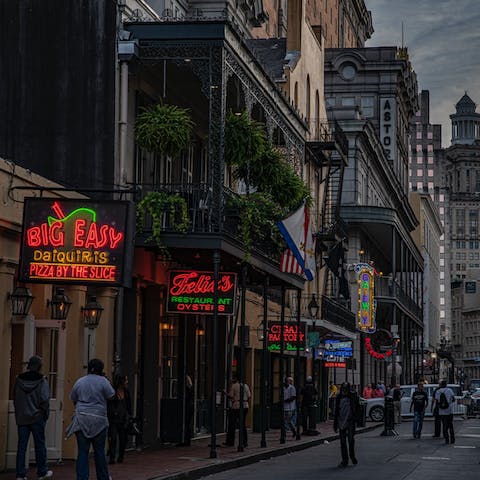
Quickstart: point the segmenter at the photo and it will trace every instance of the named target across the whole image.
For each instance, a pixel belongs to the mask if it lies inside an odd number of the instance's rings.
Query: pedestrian
[[[243,437],[243,447],[248,447],[248,440],[245,419],[248,413],[249,401],[251,394],[250,390],[247,384],[243,384],[243,404],[240,400],[241,385],[237,376],[234,374],[232,377],[232,383],[228,392],[227,395],[231,403],[229,411],[228,426],[227,437],[225,445],[228,446],[233,446],[235,441],[235,432],[236,428],[240,428],[240,408],[243,408],[243,427],[242,431]]]
[[[391,392],[391,395],[393,399],[394,411],[394,420],[395,424],[400,424],[401,422],[401,404],[402,392],[399,384],[396,384],[393,388]]]
[[[364,387],[363,392],[363,398],[368,399],[374,398],[373,397],[373,390],[372,385],[373,384],[369,383]]]
[[[132,407],[130,394],[128,388],[128,377],[124,375],[116,375],[113,386],[115,391],[114,397],[108,401],[107,410],[109,424],[108,435],[110,464],[119,463],[123,462],[126,445],[128,437],[128,425],[132,415]]]
[[[26,451],[31,432],[35,447],[35,456],[38,480],[53,478],[53,472],[47,468],[47,453],[45,435],[46,424],[49,414],[49,407],[50,391],[47,379],[40,373],[42,365],[41,357],[34,355],[28,361],[26,371],[17,377],[14,386],[14,405],[18,436],[16,460],[16,480],[26,480]]]
[[[428,404],[428,394],[424,390],[424,386],[423,382],[419,382],[416,389],[412,395],[411,400],[410,408],[410,412],[412,411],[412,407],[414,408],[413,431],[413,437],[420,439],[422,429],[425,410]]]
[[[101,359],[91,359],[88,363],[87,374],[76,381],[72,390],[70,397],[75,406],[75,410],[72,422],[67,430],[67,438],[75,432],[77,443],[76,480],[89,480],[89,455],[90,445],[93,448],[97,480],[110,480],[105,451],[105,446],[108,428],[107,401],[115,396],[115,391],[103,372],[104,364]]]
[[[335,399],[337,395],[338,391],[338,390],[337,386],[332,382],[334,381],[330,381],[329,384],[328,400],[329,404],[329,413],[332,418],[333,418],[335,405]]]
[[[439,412],[439,408],[438,403],[435,398],[437,390],[438,391],[440,387],[441,386],[436,386],[438,387],[434,389],[432,397],[431,410],[433,414],[434,418],[434,434],[431,436],[434,438],[440,438],[441,434],[441,428],[442,424],[441,419]]]
[[[194,411],[194,392],[192,378],[188,375],[186,375],[185,380],[185,389],[184,393],[185,403],[184,408],[183,441],[176,446],[191,446],[192,428],[192,423]]]
[[[352,390],[349,383],[347,381],[341,385],[340,392],[337,396],[336,400],[334,418],[334,432],[339,432],[341,448],[341,452],[342,460],[338,467],[346,467],[350,458],[355,466],[358,462],[355,453],[355,439],[354,441],[356,423],[360,410],[359,398],[356,392]]]
[[[314,384],[311,376],[307,376],[306,383],[301,391],[302,401],[303,433],[309,435],[316,435],[319,433],[316,429],[315,414],[315,405],[317,398],[318,392]]]
[[[385,395],[384,391],[380,386],[378,383],[373,389],[372,394],[372,398],[383,398]]]
[[[447,385],[446,379],[440,382],[440,387],[435,394],[435,399],[438,403],[439,411],[439,415],[441,419],[443,434],[446,444],[455,444],[455,438],[453,424],[453,410],[452,405],[455,401],[455,396],[453,391]]]
[[[284,387],[284,392],[283,409],[284,419],[285,431],[290,430],[292,433],[293,438],[296,438],[296,430],[295,426],[296,422],[296,389],[293,383],[293,377],[287,377]]]

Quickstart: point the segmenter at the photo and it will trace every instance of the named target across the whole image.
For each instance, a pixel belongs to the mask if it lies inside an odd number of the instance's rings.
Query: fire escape
[[[355,332],[355,317],[349,307],[349,288],[344,265],[344,241],[347,237],[347,226],[340,216],[341,199],[345,167],[348,161],[348,139],[338,123],[334,120],[319,124],[315,129],[315,136],[307,145],[307,154],[312,161],[316,162],[322,173],[320,192],[319,227],[316,233],[317,241],[317,253],[322,260],[322,267],[328,267],[325,272],[321,307],[322,311],[322,318]]]

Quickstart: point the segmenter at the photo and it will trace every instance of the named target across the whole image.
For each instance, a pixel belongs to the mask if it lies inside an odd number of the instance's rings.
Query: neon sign
[[[190,271],[170,271],[167,307],[167,311],[171,313],[198,314],[211,315],[214,311],[214,291],[215,285],[213,272]],[[234,313],[236,282],[236,274],[230,273],[220,272],[217,287],[218,292],[217,311],[219,315],[231,315]]]
[[[324,362],[324,366],[327,368],[346,368],[346,362],[330,362],[326,361],[328,362]]]
[[[20,266],[20,280],[24,282],[98,284],[121,285],[128,286],[131,280],[131,267],[133,243],[133,207],[130,202],[118,201],[104,201],[100,202],[89,200],[46,198],[30,198],[25,200]]]
[[[341,341],[337,339],[325,339],[325,355],[329,357],[334,357],[339,358],[337,357],[345,358],[353,356],[353,341]]]
[[[376,329],[375,314],[376,306],[376,302],[374,298],[374,270],[369,264],[359,264],[354,268],[358,276],[358,318],[357,325],[358,329],[366,333],[373,333]]]
[[[297,327],[297,323],[287,322],[289,323],[284,323],[283,330],[284,351],[289,351],[296,352],[298,347],[300,351],[304,351],[305,347],[305,323],[300,323],[300,331]],[[280,352],[281,348],[282,334],[281,322],[277,321],[268,321],[268,334],[267,338],[268,350],[274,352]]]

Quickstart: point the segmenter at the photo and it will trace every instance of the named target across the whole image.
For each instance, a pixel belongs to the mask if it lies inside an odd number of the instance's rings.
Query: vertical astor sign
[[[375,315],[374,283],[374,270],[369,264],[359,264],[354,268],[358,276],[358,321],[357,323],[358,329],[366,333],[372,333],[376,330]]]

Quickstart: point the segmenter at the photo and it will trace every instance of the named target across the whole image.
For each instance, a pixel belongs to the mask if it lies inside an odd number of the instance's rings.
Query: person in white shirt
[[[240,400],[241,385],[235,373],[232,377],[232,384],[227,394],[230,401],[230,407],[228,417],[228,427],[227,436],[225,444],[227,446],[234,446],[235,432],[236,428],[239,428],[240,418],[240,410],[242,403]],[[248,413],[249,401],[251,394],[250,390],[247,384],[243,384],[243,410],[244,414],[243,429],[243,446],[247,448],[248,444],[247,432],[245,424],[245,420]]]
[[[295,426],[296,414],[296,389],[293,383],[293,377],[287,377],[286,382],[284,388],[284,406],[283,404],[284,417],[285,431],[291,430],[294,438],[296,438],[296,430]]]
[[[455,443],[455,438],[453,424],[453,410],[452,405],[455,401],[455,396],[453,391],[447,385],[446,380],[442,380],[438,389],[435,394],[435,401],[437,406],[438,404],[440,418],[441,418],[443,434],[446,444],[451,444]]]

